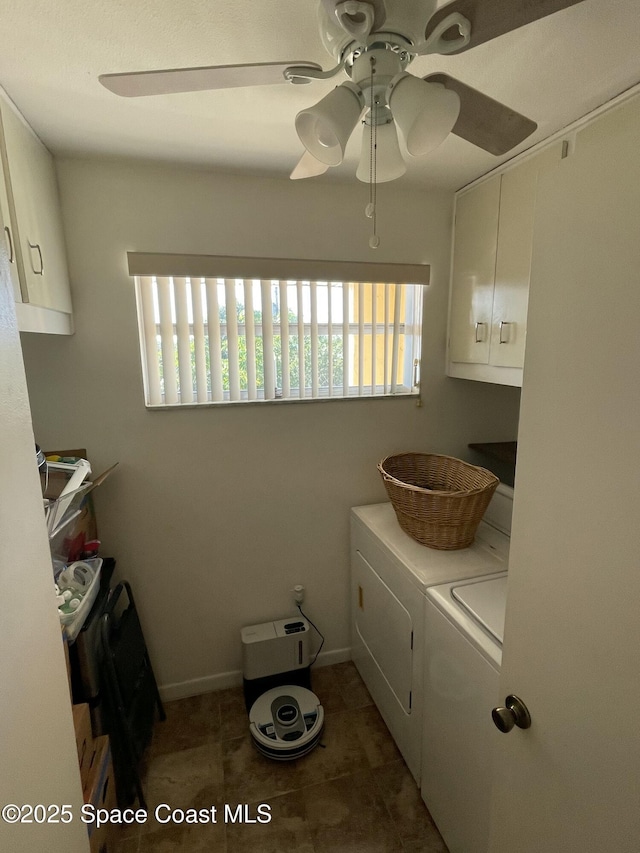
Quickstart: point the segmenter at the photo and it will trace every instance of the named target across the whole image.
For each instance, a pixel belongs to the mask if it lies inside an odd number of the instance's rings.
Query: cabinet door
[[[492,320],[489,364],[499,367],[523,367],[526,335],[529,284],[534,218],[538,175],[543,168],[560,160],[563,142],[559,141],[538,154],[506,172],[502,175]]]
[[[487,364],[489,360],[490,338],[495,271],[501,176],[497,175],[457,198],[451,298],[449,357],[452,362],[459,362]]]
[[[8,189],[13,205],[21,249],[23,282],[26,290],[22,298],[34,305],[69,313],[72,309],[55,171],[52,156],[31,130],[9,105],[1,103],[6,162],[8,166]]]
[[[21,302],[22,298],[17,261],[17,254],[16,237],[14,233],[13,224],[11,220],[9,203],[4,176],[3,166],[0,159],[0,228],[2,232],[0,239],[4,241],[9,263],[9,269],[15,302]]]

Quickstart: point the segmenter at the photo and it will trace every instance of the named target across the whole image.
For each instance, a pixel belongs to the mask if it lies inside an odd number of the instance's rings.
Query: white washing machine
[[[480,525],[474,542],[469,548],[453,551],[440,551],[421,545],[401,530],[391,503],[352,508],[351,515],[351,631],[352,657],[381,714],[418,785],[421,781],[424,699],[425,595],[430,587],[507,570],[513,489],[500,484]]]
[[[451,853],[485,853],[488,849],[490,803],[492,779],[492,761],[499,732],[492,720],[491,709],[500,704],[499,682],[508,575],[504,572],[484,578],[476,578],[429,588],[425,603],[425,660],[423,755],[421,790],[422,796]]]

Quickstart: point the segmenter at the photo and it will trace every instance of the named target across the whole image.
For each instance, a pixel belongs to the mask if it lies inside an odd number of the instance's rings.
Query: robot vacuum
[[[254,744],[261,753],[272,759],[283,761],[292,760],[307,754],[318,744],[323,730],[324,712],[317,696],[309,689],[295,685],[284,685],[269,690],[261,695],[253,704],[249,712],[250,731]]]

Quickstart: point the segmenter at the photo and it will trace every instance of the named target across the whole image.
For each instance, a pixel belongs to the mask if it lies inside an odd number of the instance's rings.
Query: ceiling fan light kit
[[[319,0],[318,17],[320,40],[338,65],[326,71],[312,62],[260,63],[100,75],[100,82],[114,93],[125,97],[284,83],[308,83],[345,73],[349,78],[312,107],[299,112],[294,124],[306,151],[290,176],[295,179],[322,174],[343,161],[347,142],[364,112],[363,152],[356,176],[378,171],[378,180],[390,180],[404,173],[398,162],[396,126],[400,131],[410,156],[426,155],[452,133],[493,154],[500,155],[515,148],[538,127],[535,122],[446,74],[430,74],[431,81],[420,79],[404,69],[420,55],[458,54],[576,4],[584,0],[527,0],[452,0],[439,8],[437,0]],[[371,168],[372,150],[379,168]]]
[[[408,153],[414,156],[422,156],[432,151],[446,139],[456,123],[460,110],[460,99],[456,92],[446,89],[443,85],[432,83],[405,73],[390,85],[389,104],[397,124],[403,135]]]
[[[359,119],[363,104],[360,90],[353,83],[344,83],[335,88],[313,107],[303,110],[296,115],[295,126],[300,140],[310,154],[322,163],[331,166],[339,165],[343,159],[346,145]]]
[[[402,132],[408,153],[414,156],[423,155],[433,150],[448,136],[456,122],[460,109],[460,98],[455,92],[438,83],[430,83],[404,71],[410,55],[407,50],[391,50],[387,44],[374,42],[370,47],[362,50],[353,62],[351,70],[352,82],[338,86],[317,104],[298,113],[295,124],[298,135],[308,154],[330,167],[342,163],[347,142],[364,108],[361,155],[356,174],[358,180],[369,182],[374,174],[378,183],[394,180],[407,171],[399,146],[397,128]],[[371,142],[375,129],[375,142]]]

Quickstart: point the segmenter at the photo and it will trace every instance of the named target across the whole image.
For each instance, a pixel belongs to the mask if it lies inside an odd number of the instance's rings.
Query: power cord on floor
[[[322,648],[325,640],[324,636],[317,627],[312,621],[303,611],[300,604],[297,602],[297,607],[300,612],[301,616],[303,616],[315,630],[320,637],[321,641],[320,645],[313,659],[310,664],[311,667],[315,663]]]

